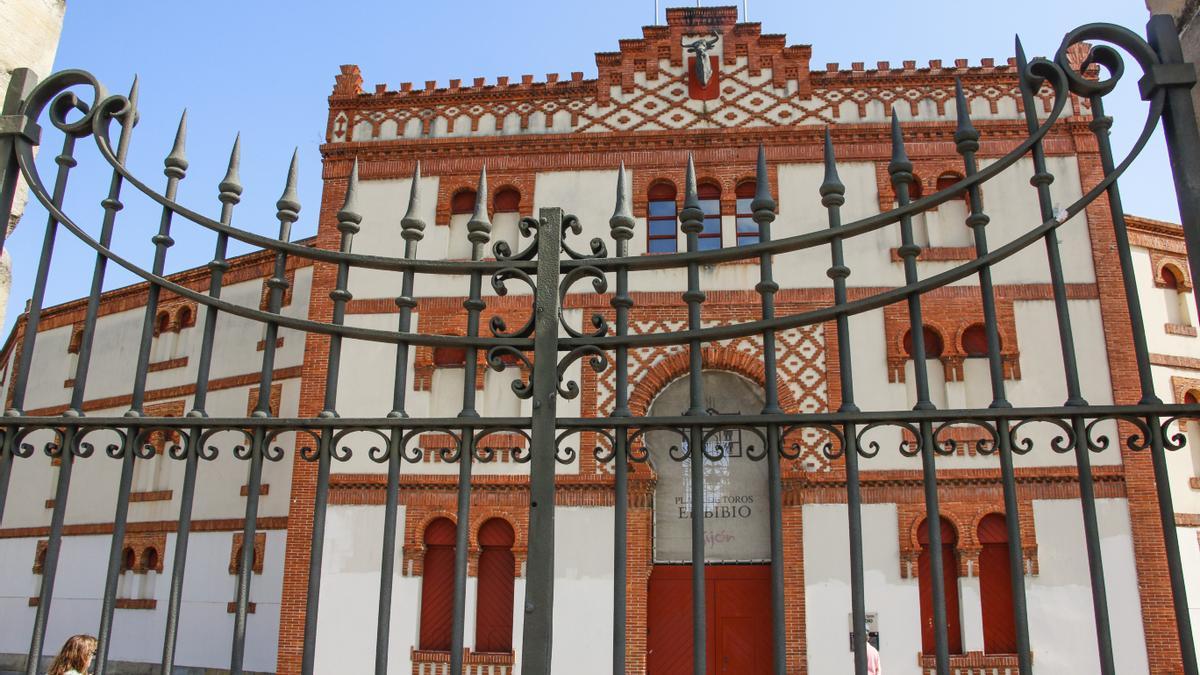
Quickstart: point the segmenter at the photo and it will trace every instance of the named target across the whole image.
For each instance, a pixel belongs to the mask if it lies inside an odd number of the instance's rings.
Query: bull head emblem
[[[708,53],[714,49],[722,35],[714,29],[711,33],[711,37],[702,38],[683,45],[687,51],[695,55],[694,75],[696,84],[702,88],[707,86],[712,75],[712,69]]]

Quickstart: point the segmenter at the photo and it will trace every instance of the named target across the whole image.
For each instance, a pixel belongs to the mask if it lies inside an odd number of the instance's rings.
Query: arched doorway
[[[711,441],[724,451],[720,460],[704,460],[706,656],[708,672],[753,675],[771,672],[770,553],[767,468],[765,461],[750,459],[752,450],[762,451],[762,441],[752,431],[723,431]],[[665,430],[647,433],[646,442],[657,479],[654,502],[653,568],[648,592],[648,672],[652,675],[685,675],[692,672],[691,460],[680,461],[671,457],[672,447],[684,447],[682,437]],[[738,375],[721,371],[704,371],[705,408],[725,414],[756,414],[763,408],[762,388]],[[679,415],[689,407],[689,376],[684,376],[665,387],[650,405],[650,415]]]

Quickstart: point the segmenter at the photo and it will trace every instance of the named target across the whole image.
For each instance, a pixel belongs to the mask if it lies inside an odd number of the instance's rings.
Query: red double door
[[[770,567],[766,565],[710,565],[705,568],[707,646],[707,672],[746,675],[767,674],[771,672],[772,644],[770,591]],[[657,565],[651,572],[648,599],[648,675],[690,675],[692,671],[692,569],[690,565]]]

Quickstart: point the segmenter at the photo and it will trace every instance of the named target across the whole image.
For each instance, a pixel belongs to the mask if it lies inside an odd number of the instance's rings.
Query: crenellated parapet
[[[737,7],[668,8],[666,25],[643,27],[641,38],[620,39],[617,51],[596,53],[597,77],[588,80],[578,70],[565,77],[549,73],[539,82],[531,75],[447,82],[401,83],[395,90],[380,84],[365,92],[357,66],[342,66],[331,97],[327,141],[336,143],[538,134],[661,132],[886,122],[894,108],[902,119],[935,122],[953,121],[954,81],[961,80],[976,119],[1022,120],[1023,114],[1015,60],[983,59],[979,62],[932,60],[919,67],[916,61],[880,62],[870,69],[865,63],[829,64],[815,71],[810,68],[811,45],[788,45],[784,34],[763,34],[760,23],[737,23]],[[1047,111],[1051,92],[1046,88],[1036,98]],[[1083,59],[1087,49],[1079,44],[1071,56]],[[1082,101],[1073,98],[1072,110],[1083,109]]]

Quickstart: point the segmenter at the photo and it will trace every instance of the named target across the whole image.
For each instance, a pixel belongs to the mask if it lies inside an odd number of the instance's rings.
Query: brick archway
[[[653,400],[672,382],[689,373],[689,357],[686,351],[669,355],[646,370],[633,386],[629,400],[629,406],[633,417],[646,416]],[[702,348],[702,369],[707,370],[725,371],[740,375],[765,390],[765,371],[761,355],[718,346]],[[777,379],[780,405],[784,410],[795,410],[798,406],[790,389]]]

